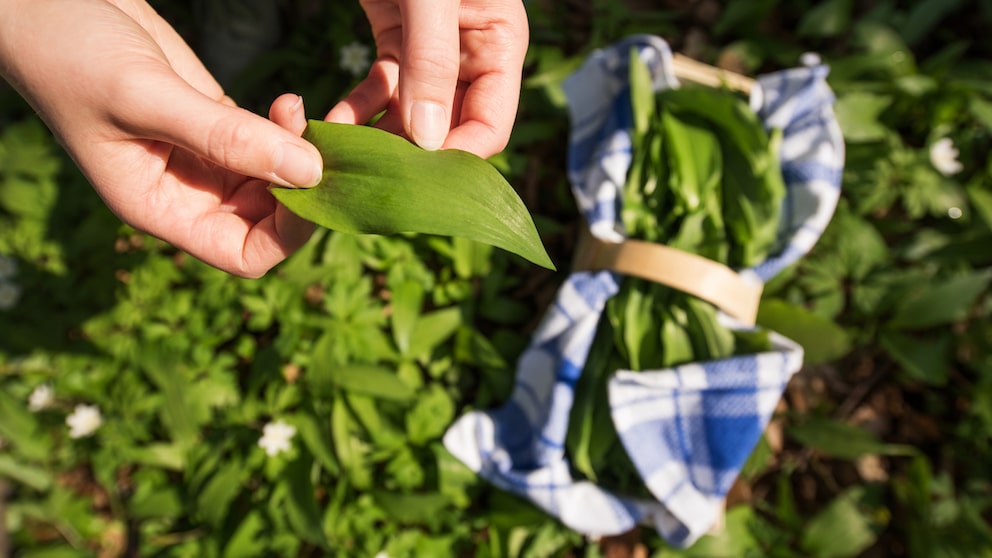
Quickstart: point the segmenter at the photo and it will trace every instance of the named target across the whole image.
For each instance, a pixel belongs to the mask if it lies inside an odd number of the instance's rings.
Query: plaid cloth
[[[786,338],[772,332],[772,352],[643,372],[617,371],[608,386],[612,418],[623,444],[655,501],[633,500],[571,476],[564,445],[576,382],[580,376],[606,300],[617,292],[620,275],[604,272],[575,272],[567,278],[518,364],[514,389],[508,403],[494,410],[470,412],[455,422],[444,437],[445,446],[460,460],[494,485],[526,498],[573,529],[591,537],[623,533],[638,524],[651,525],[674,546],[687,546],[707,532],[721,516],[726,494],[762,434],[788,380],[802,365],[803,348]],[[766,262],[740,273],[751,280],[765,281],[809,251],[823,232],[837,204],[843,164],[843,141],[832,111],[833,96],[825,82],[827,67],[816,65],[760,76],[751,95],[751,106],[767,126],[783,128],[782,171],[788,188],[779,235],[784,248]],[[605,240],[623,239],[619,213],[620,196],[631,157],[628,58],[632,45],[651,70],[655,88],[676,87],[668,44],[654,36],[635,36],[593,54],[565,83],[572,125],[569,149],[569,176],[578,205],[596,236]],[[727,327],[743,327],[728,316],[720,315]]]

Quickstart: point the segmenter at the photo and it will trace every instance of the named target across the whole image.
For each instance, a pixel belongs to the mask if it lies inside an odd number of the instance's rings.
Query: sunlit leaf
[[[43,491],[49,488],[52,483],[51,475],[45,470],[29,464],[19,462],[10,455],[6,454],[0,454],[0,478],[6,478],[36,490]]]
[[[803,346],[804,350],[804,363],[811,364],[829,362],[844,355],[850,350],[851,342],[845,330],[832,321],[796,305],[780,300],[771,299],[762,301],[756,321],[764,327],[782,334]]]
[[[180,471],[185,467],[186,461],[185,448],[176,443],[169,444],[161,443],[154,443],[148,445],[132,449],[128,452],[129,458],[133,459],[138,463],[171,470]]]
[[[835,108],[837,118],[846,140],[853,142],[865,142],[881,140],[889,133],[888,128],[878,120],[882,112],[891,105],[893,99],[889,96],[866,92],[853,92],[838,98]]]
[[[311,121],[303,137],[316,145],[323,156],[325,167],[322,183],[311,189],[272,188],[273,194],[292,211],[313,222],[331,229],[353,233],[389,234],[407,232],[457,236],[491,244],[517,254],[543,267],[555,268],[544,248],[528,210],[513,189],[498,171],[483,159],[467,152],[456,150],[425,151],[402,137],[371,127]]]
[[[392,312],[390,317],[392,326],[393,338],[401,354],[406,354],[410,346],[411,338],[414,334],[418,316],[422,310],[424,295],[423,285],[415,281],[403,281],[392,290],[391,302]]]
[[[315,366],[313,370],[319,376],[318,382],[323,385],[329,384],[343,389],[378,398],[399,401],[406,401],[411,399],[414,394],[413,390],[397,376],[394,370],[388,368],[372,365],[352,364],[342,366],[328,365]]]
[[[419,317],[410,339],[409,356],[419,356],[428,352],[453,334],[462,322],[462,317],[460,309],[456,307],[450,307],[425,314]]]
[[[439,385],[435,384],[425,392],[418,396],[416,405],[408,411],[406,418],[407,434],[411,444],[422,444],[440,436],[449,425],[454,416],[455,405],[449,394]]]
[[[751,506],[735,506],[725,512],[724,528],[706,535],[689,548],[682,552],[661,555],[661,558],[674,558],[678,557],[693,558],[734,558],[754,555],[761,552],[761,547],[759,542],[751,531],[752,525],[760,519]]]
[[[827,505],[825,509],[815,516],[801,533],[801,546],[812,556],[818,558],[845,558],[858,555],[874,543],[878,536],[879,527],[873,519],[870,510],[863,509],[858,502],[863,491],[859,486],[844,492]]]
[[[251,512],[243,519],[237,529],[228,541],[224,549],[223,558],[235,558],[252,555],[258,553],[260,544],[259,537],[264,534],[265,525],[260,513],[256,512]]]
[[[0,436],[11,442],[19,453],[28,459],[40,461],[49,456],[51,441],[49,437],[40,435],[34,418],[25,407],[21,405],[8,394],[0,390]]]

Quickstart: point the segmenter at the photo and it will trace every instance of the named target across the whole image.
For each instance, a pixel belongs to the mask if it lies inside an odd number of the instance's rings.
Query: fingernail
[[[415,143],[424,149],[432,151],[440,148],[446,138],[450,122],[445,108],[440,104],[429,101],[417,101],[412,105],[410,132]]]
[[[299,111],[303,105],[303,97],[298,95],[297,98],[296,102],[289,108],[290,112],[295,113]]]
[[[309,150],[295,144],[287,142],[282,145],[280,155],[274,173],[276,180],[286,186],[311,187],[319,183],[322,178],[323,168],[318,156]]]

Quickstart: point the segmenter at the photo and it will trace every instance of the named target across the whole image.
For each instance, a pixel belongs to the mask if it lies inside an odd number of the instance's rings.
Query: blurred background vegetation
[[[729,496],[724,524],[690,549],[670,549],[650,529],[593,542],[567,530],[527,504],[483,484],[442,449],[439,438],[453,418],[468,409],[493,407],[508,396],[514,362],[566,272],[544,271],[497,250],[452,239],[424,237],[358,237],[319,232],[304,249],[260,281],[228,277],[122,225],[106,209],[30,110],[7,86],[0,86],[0,436],[0,547],[13,556],[427,556],[992,557],[992,173],[988,156],[992,126],[992,0],[753,0],[533,0],[527,4],[532,28],[519,116],[508,150],[492,159],[529,206],[559,270],[568,270],[579,222],[565,176],[566,110],[558,84],[591,50],[635,33],[659,34],[679,53],[750,76],[797,65],[803,53],[815,52],[830,66],[837,113],[848,146],[842,200],[828,232],[810,255],[767,285],[760,321],[806,346],[806,367],[791,381],[774,420]],[[238,103],[262,114],[280,92],[302,93],[311,117],[319,118],[358,80],[340,56],[348,45],[372,45],[358,2],[286,0],[269,16],[245,68],[215,68]],[[238,2],[151,1],[207,59],[227,47],[211,35],[238,36]],[[296,429],[290,452],[269,458],[257,443],[265,425],[283,419]],[[65,420],[79,404],[98,406],[103,422],[92,435],[72,438]],[[51,400],[32,399],[42,385],[51,390]]]

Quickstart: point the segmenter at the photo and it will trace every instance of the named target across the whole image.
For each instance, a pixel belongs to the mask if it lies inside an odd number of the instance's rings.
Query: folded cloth
[[[622,533],[639,524],[651,525],[674,546],[688,546],[708,531],[720,517],[727,492],[762,434],[791,375],[802,366],[802,347],[771,331],[771,352],[684,365],[664,370],[634,372],[619,370],[611,377],[608,388],[612,417],[621,441],[654,500],[631,499],[572,476],[564,447],[576,382],[580,377],[606,301],[617,292],[620,276],[609,271],[572,273],[565,281],[517,365],[515,384],[510,399],[498,409],[471,412],[454,422],[443,439],[450,452],[492,484],[526,498],[573,529],[593,538]],[[811,250],[831,218],[838,200],[844,154],[843,141],[832,110],[833,96],[825,81],[829,69],[819,64],[760,76],[751,93],[751,107],[768,127],[782,128],[781,165],[787,189],[779,235],[783,249],[755,268],[738,271],[750,280],[764,282]],[[619,218],[622,190],[631,158],[628,62],[632,47],[650,69],[655,89],[678,86],[668,44],[654,36],[634,36],[593,54],[564,84],[570,109],[569,177],[578,205],[595,237],[612,242],[624,239]],[[729,328],[745,327],[724,314],[720,318]]]

